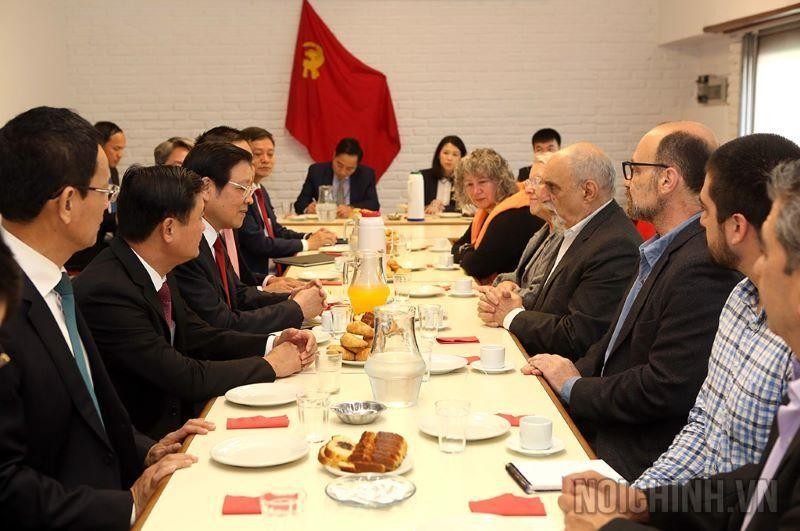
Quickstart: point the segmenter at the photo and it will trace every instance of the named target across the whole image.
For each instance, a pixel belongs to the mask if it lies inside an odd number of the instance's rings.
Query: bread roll
[[[361,349],[368,346],[366,341],[362,338],[351,333],[345,333],[340,340],[341,345],[346,348],[352,350]]]
[[[365,339],[374,337],[374,331],[372,327],[361,321],[355,321],[348,324],[346,330],[347,332],[364,337]]]

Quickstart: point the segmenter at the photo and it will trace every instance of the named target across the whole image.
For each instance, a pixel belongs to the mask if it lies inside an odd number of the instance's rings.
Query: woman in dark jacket
[[[481,284],[490,284],[498,274],[514,270],[529,239],[545,222],[541,219],[532,215],[529,210],[529,198],[516,181],[505,159],[492,149],[481,148],[475,150],[461,160],[455,171],[455,188],[459,202],[473,204],[477,211],[472,223],[465,233],[453,246],[453,254],[464,270]]]
[[[467,152],[464,142],[457,136],[451,135],[443,138],[439,143],[434,154],[431,168],[420,170],[424,180],[424,201],[426,206],[425,214],[437,214],[444,211],[453,212],[457,210],[457,205],[455,200],[454,179],[454,171],[460,160]]]

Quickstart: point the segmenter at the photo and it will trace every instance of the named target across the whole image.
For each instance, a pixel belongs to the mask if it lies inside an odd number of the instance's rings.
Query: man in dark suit
[[[244,284],[233,270],[220,231],[240,227],[255,189],[250,153],[232,144],[211,142],[197,145],[184,160],[184,167],[202,176],[207,190],[207,199],[203,216],[204,232],[199,244],[199,255],[175,268],[175,273],[182,296],[191,309],[212,326],[245,332],[266,333],[299,326],[304,320],[321,314],[325,293],[318,285],[305,285],[291,294],[262,291],[256,287]]]
[[[557,131],[551,128],[543,128],[535,132],[531,138],[534,162],[539,161],[546,163],[550,156],[561,149],[561,136]],[[532,166],[526,166],[519,169],[517,180],[522,183],[529,178]]]
[[[83,317],[76,308],[71,284],[62,266],[77,251],[92,245],[110,198],[108,162],[93,126],[69,110],[40,107],[17,116],[0,129],[0,209],[3,237],[21,270],[22,292],[18,307],[6,300],[10,311],[0,331],[0,343],[5,348],[0,376],[0,521],[4,529],[129,529],[135,517],[145,508],[161,479],[197,460],[192,456],[175,453],[188,433],[204,433],[214,425],[195,420],[156,443],[136,432],[112,384]],[[0,248],[0,275],[6,283],[17,273],[3,244]]]
[[[253,155],[255,191],[253,203],[249,205],[243,224],[237,231],[238,239],[238,248],[247,266],[254,274],[266,277],[279,273],[270,259],[291,256],[301,251],[316,250],[323,246],[336,244],[337,237],[334,233],[323,227],[312,233],[300,233],[283,226],[278,221],[266,186],[266,180],[273,171],[275,159],[275,147],[273,135],[264,129],[257,127],[249,127],[241,131],[240,136],[248,141]]]
[[[699,222],[700,206],[698,196],[704,180],[706,161],[717,143],[710,130],[694,122],[659,125],[642,138],[631,161],[624,164],[630,214],[654,222],[659,235],[641,245],[639,269],[606,334],[575,363],[559,355],[540,354],[531,358],[524,371],[543,375],[569,406],[571,415],[588,436],[598,456],[606,461],[628,480],[636,479],[667,447],[684,424],[706,374],[709,354],[723,305],[733,287],[742,277],[738,272],[715,265],[709,254],[704,231]]]
[[[360,164],[363,156],[363,152],[357,140],[353,138],[344,138],[337,144],[332,162],[314,164],[309,167],[306,179],[295,203],[295,210],[298,214],[307,213],[316,213],[316,202],[319,198],[319,187],[323,185],[333,186],[334,199],[337,205],[337,217],[347,218],[354,207],[378,211],[380,207],[376,189],[376,177],[373,169]]]
[[[574,361],[583,355],[587,348],[601,338],[608,328],[620,301],[624,296],[636,269],[640,238],[630,220],[614,199],[615,174],[611,160],[597,146],[580,142],[555,154],[544,169],[542,181],[550,196],[549,203],[555,211],[563,228],[559,244],[544,248],[537,258],[548,262],[543,269],[544,283],[529,307],[525,307],[516,285],[507,284],[484,292],[478,306],[480,318],[491,325],[505,327],[517,337],[530,354],[544,352],[559,354]]]
[[[800,397],[800,292],[800,237],[796,231],[800,217],[800,161],[792,161],[776,168],[771,175],[770,196],[774,201],[769,215],[762,226],[761,239],[763,253],[754,267],[760,294],[770,330],[784,339],[793,352],[793,377],[782,405],[778,410],[767,447],[759,463],[746,465],[734,471],[692,481],[683,485],[662,486],[642,491],[609,480],[589,471],[565,477],[563,494],[559,500],[568,530],[606,529],[611,530],[680,529],[769,531],[800,528]],[[601,499],[603,504],[600,511],[596,501]]]
[[[207,400],[239,385],[271,381],[297,372],[312,359],[315,346],[312,333],[290,329],[277,338],[261,334],[240,333],[209,326],[186,306],[171,271],[175,266],[196,256],[203,229],[203,183],[200,177],[184,168],[154,166],[149,168],[135,167],[126,172],[119,200],[118,217],[118,238],[90,264],[75,282],[77,298],[113,380],[138,429],[154,436],[170,431],[184,419],[192,415]]]

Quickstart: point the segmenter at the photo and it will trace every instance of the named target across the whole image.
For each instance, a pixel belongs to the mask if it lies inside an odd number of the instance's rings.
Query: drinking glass
[[[331,307],[332,321],[332,334],[338,341],[344,334],[348,325],[352,320],[352,308],[348,305],[341,304]]]
[[[450,400],[442,400],[435,402],[435,407],[438,424],[438,436],[439,450],[445,453],[460,453],[465,449],[466,441],[466,432],[469,418],[470,408],[470,401],[452,399]]]
[[[420,334],[423,340],[425,352],[427,350],[427,356],[423,354],[426,364],[426,374],[423,381],[428,381],[430,377],[430,357],[435,339],[437,335],[443,319],[443,307],[437,304],[419,304],[418,311],[420,327]]]
[[[271,531],[282,530],[291,530],[303,528],[301,521],[304,515],[304,511],[306,498],[306,492],[302,489],[293,489],[273,488],[268,492],[260,497],[261,514],[269,519],[269,528]]]
[[[326,393],[333,394],[338,393],[340,389],[340,377],[342,362],[341,352],[334,352],[322,353],[322,352],[317,355],[316,361],[317,385],[318,390]]]
[[[398,273],[393,276],[394,292],[394,302],[403,302],[409,300],[410,280],[410,275],[405,273]]]
[[[297,398],[299,425],[304,437],[307,442],[323,442],[327,436],[327,427],[329,412],[330,394],[320,391],[314,390],[312,391],[305,391],[298,393]]]

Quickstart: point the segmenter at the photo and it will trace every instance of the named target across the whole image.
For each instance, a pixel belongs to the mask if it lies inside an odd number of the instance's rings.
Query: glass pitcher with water
[[[354,271],[351,283],[348,289],[348,295],[354,314],[361,314],[371,311],[376,307],[386,304],[390,291],[386,281],[384,270],[384,251],[355,251],[354,256]]]
[[[400,408],[413,406],[417,402],[422,379],[425,372],[425,363],[419,351],[415,335],[414,321],[415,309],[412,305],[391,304],[375,308],[375,336],[370,355],[365,365],[365,371],[369,377],[374,399],[389,407]]]
[[[336,211],[337,207],[333,191],[333,186],[329,185],[321,185],[319,188],[319,196],[317,204],[317,212],[320,221],[333,221],[336,217]]]

